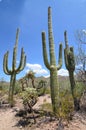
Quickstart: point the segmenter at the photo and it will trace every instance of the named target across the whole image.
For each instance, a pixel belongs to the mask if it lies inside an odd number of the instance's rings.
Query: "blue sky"
[[[31,69],[36,72],[36,76],[45,76],[49,75],[49,71],[46,68],[43,61],[42,50],[42,44],[41,33],[42,31],[46,31],[47,37],[46,36],[47,42],[47,50],[48,48],[48,36],[47,31],[48,33],[48,28],[47,23],[48,25],[48,19],[47,15],[48,7],[51,6],[52,10],[52,14],[53,30],[55,46],[57,65],[58,63],[58,51],[59,43],[62,42],[63,44],[63,49],[64,47],[64,32],[66,29],[68,33],[68,37],[69,45],[74,47],[75,49],[77,44],[75,38],[75,34],[76,30],[82,29],[86,30],[86,0],[0,0],[0,57],[1,61],[0,66],[0,78],[4,78],[5,80],[9,80],[11,76],[7,76],[3,71],[3,57],[7,50],[9,50],[9,70],[12,66],[12,60],[13,48],[15,41],[16,30],[18,26],[20,28],[19,41],[18,45],[18,49],[17,64],[20,60],[20,55],[22,46],[23,47],[27,57],[27,63],[25,69],[17,75],[17,79],[25,75],[27,71]],[[65,69],[64,62],[63,60],[63,65],[61,71],[60,69],[59,74],[63,74],[64,75],[68,73]]]

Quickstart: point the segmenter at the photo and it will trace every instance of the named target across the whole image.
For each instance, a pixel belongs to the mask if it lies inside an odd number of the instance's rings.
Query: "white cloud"
[[[26,73],[31,70],[36,73],[36,76],[44,76],[45,78],[50,77],[49,72],[45,69],[39,64],[33,64],[27,63],[26,66],[26,70],[25,68]],[[58,75],[65,76],[69,76],[68,71],[65,69],[61,69],[58,71]]]
[[[29,69],[34,70],[38,70],[42,69],[42,66],[39,64],[33,64],[27,63],[26,65]]]
[[[43,76],[46,78],[50,77],[50,73],[49,75]]]
[[[31,70],[36,73],[36,75],[42,76],[48,74],[48,71],[42,68],[43,67],[39,64],[33,64],[27,63],[26,66],[26,71],[27,73],[30,69]]]
[[[57,73],[58,75],[63,76],[69,76],[69,74],[67,70],[65,69],[60,69]],[[45,75],[47,76],[43,76],[46,78],[50,77],[50,75]]]
[[[65,69],[61,69],[58,71],[58,75],[65,76],[69,76],[68,71]]]
[[[81,64],[77,65],[76,64],[76,69],[82,68],[84,66]]]

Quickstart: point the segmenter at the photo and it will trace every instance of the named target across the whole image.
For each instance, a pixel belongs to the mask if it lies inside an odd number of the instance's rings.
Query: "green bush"
[[[22,92],[22,90],[21,85],[17,82],[16,81],[15,87],[14,94],[18,94]]]
[[[44,103],[39,107],[43,110],[49,112],[53,112],[52,108],[52,104],[50,103]]]
[[[75,90],[74,88],[75,96],[80,99],[82,95],[84,90],[86,90],[86,86],[82,83],[78,82],[76,84]]]
[[[63,118],[69,118],[70,113],[72,113],[74,109],[74,107],[72,95],[68,94],[64,95],[66,96],[61,97],[61,102],[59,110],[59,116]]]
[[[50,87],[46,87],[45,94],[50,94]]]
[[[24,107],[28,109],[32,109],[32,108],[37,102],[38,95],[36,89],[35,88],[31,88],[29,87],[24,90],[26,91],[23,91],[21,97],[22,95],[23,103]]]

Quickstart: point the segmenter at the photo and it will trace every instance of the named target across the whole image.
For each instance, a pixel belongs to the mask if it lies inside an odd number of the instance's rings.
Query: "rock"
[[[68,122],[67,121],[63,121],[63,126],[66,127],[64,126],[68,127]]]
[[[22,129],[24,127],[20,126],[19,128]]]
[[[58,127],[56,130],[64,130],[64,125],[61,118],[60,120],[59,118]]]
[[[16,107],[13,107],[13,110],[17,112],[19,112],[20,108]]]

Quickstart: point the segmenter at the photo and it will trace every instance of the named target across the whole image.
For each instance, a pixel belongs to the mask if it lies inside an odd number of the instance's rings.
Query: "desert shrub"
[[[7,94],[9,89],[9,85],[8,84],[4,84],[6,85],[0,86],[0,90],[3,94]]]
[[[63,96],[62,95],[59,109],[59,117],[66,118],[66,119],[69,118],[71,112],[72,113],[74,109],[74,107],[72,95],[68,93],[69,94],[65,93],[67,94]]]
[[[3,87],[0,85],[0,89],[1,91]]]
[[[0,78],[0,90],[4,92],[4,93],[8,91],[9,85],[10,84],[3,79],[5,78]]]
[[[42,110],[50,112],[53,112],[52,108],[52,104],[50,103],[43,103],[40,107]]]
[[[72,96],[70,87],[70,83],[69,82],[67,78],[65,83],[65,80],[62,81],[61,79],[59,82],[59,93],[58,91],[59,95],[58,94],[59,98],[58,99],[60,100],[59,109],[58,107],[59,110],[58,111],[59,115],[58,116],[62,118],[67,118],[68,119],[70,115],[70,113],[72,113],[74,109],[73,99]],[[49,111],[52,112],[52,105],[53,104],[44,102],[41,106],[41,109],[45,110],[49,112]],[[50,94],[50,87],[47,87],[45,92],[46,94]]]
[[[8,84],[9,83],[5,82],[4,78],[1,78],[0,81],[0,90],[3,91],[7,91]]]
[[[77,82],[76,85],[75,90],[74,88],[75,96],[80,99],[82,95],[84,90],[86,90],[86,86],[82,83],[81,82]]]
[[[50,94],[50,87],[46,87],[45,94]]]
[[[59,91],[59,99],[60,101],[58,113],[59,113],[59,117],[68,119],[70,115],[70,113],[72,113],[74,109],[73,98],[71,92],[70,85],[68,81],[67,82],[63,82],[61,83],[60,81],[59,86],[60,86]],[[63,88],[62,86],[63,84]]]
[[[15,87],[14,94],[18,94],[22,92],[22,90],[21,85],[17,82],[16,81]]]

